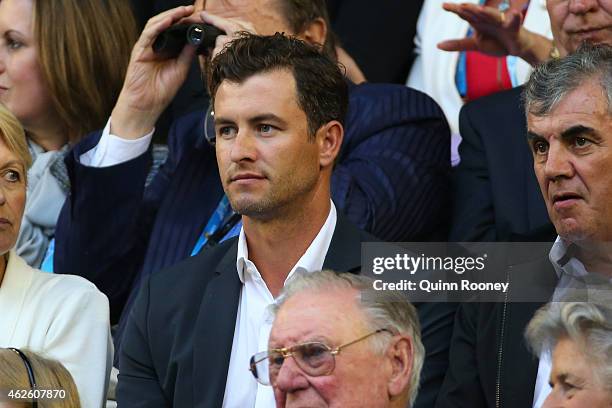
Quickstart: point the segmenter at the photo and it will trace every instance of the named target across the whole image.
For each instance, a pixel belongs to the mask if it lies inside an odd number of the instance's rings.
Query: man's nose
[[[567,150],[567,148],[560,143],[550,143],[549,150],[544,169],[545,175],[548,180],[555,181],[564,178],[571,178],[574,174],[574,168],[571,160],[572,156]]]
[[[276,378],[273,381],[273,386],[284,393],[290,393],[300,389],[304,389],[308,387],[309,383],[305,375],[301,369],[296,363],[293,357],[285,358]]]
[[[553,389],[545,400],[542,406],[542,408],[558,408],[562,406],[561,403],[562,398],[558,395],[558,392]]]
[[[569,9],[570,13],[579,15],[584,14],[591,12],[596,11],[598,7],[598,0],[569,0]]]
[[[236,136],[231,147],[230,157],[233,162],[250,161],[255,161],[257,157],[256,141],[254,136],[249,132],[244,130],[240,130]]]

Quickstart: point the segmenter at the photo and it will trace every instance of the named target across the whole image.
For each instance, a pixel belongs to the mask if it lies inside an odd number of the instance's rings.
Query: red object
[[[512,88],[512,85],[505,57],[493,57],[474,51],[468,51],[466,55],[467,100],[470,101],[493,93]]]

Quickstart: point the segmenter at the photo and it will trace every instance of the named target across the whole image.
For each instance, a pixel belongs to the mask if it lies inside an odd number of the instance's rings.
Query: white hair
[[[425,356],[425,351],[421,341],[420,326],[416,310],[412,304],[402,294],[392,291],[380,292],[373,290],[373,279],[349,273],[339,273],[328,270],[312,273],[296,273],[285,285],[273,308],[275,315],[285,302],[296,294],[303,292],[319,292],[332,290],[353,289],[359,292],[357,303],[367,318],[367,324],[373,330],[388,329],[394,333],[407,335],[412,339],[413,349],[413,358],[409,388],[410,406],[412,406],[417,396],[420,379],[420,375]],[[377,353],[384,354],[389,344],[389,336],[376,336],[370,340]]]

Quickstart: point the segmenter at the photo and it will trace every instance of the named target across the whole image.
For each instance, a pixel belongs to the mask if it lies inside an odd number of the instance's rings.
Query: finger
[[[219,36],[218,36],[215,42],[215,47],[210,56],[211,60],[215,58],[225,47],[229,42],[231,42],[233,38],[229,36],[225,35],[221,35]]]
[[[450,7],[444,9],[448,11],[452,12],[458,16],[472,25],[483,24],[482,15],[476,12],[473,8],[469,7],[465,7],[462,5],[453,4],[449,4]]]
[[[176,64],[180,66],[184,66],[188,70],[191,64],[192,60],[196,54],[196,47],[191,45],[192,44],[187,44],[183,49],[176,60]]]
[[[139,47],[147,49],[151,46],[159,34],[181,19],[193,13],[193,6],[181,6],[162,13],[150,19],[147,23],[137,43]]]
[[[251,24],[245,21],[234,19],[229,19],[215,15],[208,12],[204,11],[200,13],[200,15],[203,21],[225,31],[227,35],[233,37],[237,32],[247,31],[251,33],[256,34],[255,30]]]
[[[522,14],[519,12],[515,10],[511,10],[506,13],[506,23],[509,30],[513,32],[518,31],[522,25],[523,19]]]
[[[450,40],[443,41],[437,44],[437,46],[440,50],[447,51],[471,51],[478,50],[478,48],[474,38],[466,38],[462,39],[458,39]]]

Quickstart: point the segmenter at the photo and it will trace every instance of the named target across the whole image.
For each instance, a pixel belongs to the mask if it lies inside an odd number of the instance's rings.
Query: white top
[[[263,386],[256,381],[249,370],[249,362],[252,355],[268,349],[268,340],[273,320],[269,307],[275,300],[263,280],[255,264],[248,259],[248,251],[246,237],[243,229],[241,229],[238,242],[238,249],[236,266],[239,277],[243,284],[240,296],[223,404],[223,408],[267,408],[276,406],[271,386]],[[285,283],[297,270],[311,272],[321,270],[335,229],[337,218],[336,209],[332,201],[329,214],[322,228],[306,251],[289,273]]]
[[[146,152],[151,142],[154,130],[147,134],[135,140],[130,140],[124,139],[110,133],[111,118],[109,118],[98,143],[95,147],[80,156],[79,160],[83,165],[93,167],[108,167],[126,162],[133,159]]]
[[[58,275],[43,273],[28,266],[24,260],[11,251],[4,277],[0,285],[0,348],[14,347],[38,353],[45,357],[59,361],[68,369],[76,383],[83,408],[98,408],[103,406],[112,362],[113,349],[110,332],[108,299],[91,283],[81,277],[70,275]]]

